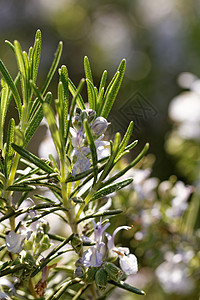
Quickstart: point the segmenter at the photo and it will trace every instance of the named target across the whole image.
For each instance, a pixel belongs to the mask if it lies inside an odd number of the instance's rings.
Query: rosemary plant
[[[134,180],[130,178],[121,178],[127,171],[135,166],[148,150],[148,143],[140,154],[121,171],[115,171],[115,166],[138,142],[129,143],[133,128],[133,122],[131,122],[123,138],[117,132],[113,141],[107,142],[104,135],[109,124],[107,119],[120,87],[124,75],[126,62],[122,60],[110,83],[106,85],[107,71],[104,71],[98,89],[94,84],[88,57],[84,58],[85,77],[76,88],[69,77],[67,68],[64,64],[58,69],[59,77],[57,98],[54,102],[55,111],[51,108],[52,94],[48,89],[51,80],[58,67],[63,45],[59,43],[53,62],[42,88],[38,88],[37,81],[41,50],[41,31],[37,30],[34,45],[27,52],[22,50],[18,41],[6,42],[16,57],[18,73],[14,80],[4,64],[0,60],[1,83],[0,114],[0,159],[0,218],[1,224],[0,243],[0,299],[106,299],[114,288],[118,287],[143,296],[144,292],[125,283],[126,276],[137,273],[138,268],[136,255],[130,253],[128,248],[115,246],[114,237],[119,230],[131,230],[132,227],[125,224],[115,229],[112,236],[106,231],[110,224],[111,217],[121,213],[121,209],[112,209],[112,202],[108,196],[129,185]],[[38,128],[44,117],[55,148],[55,154],[49,153],[49,159],[42,159],[27,150],[27,146]],[[18,122],[11,116],[8,126],[4,125],[12,98],[14,99],[18,115]],[[68,228],[68,234],[53,234],[54,220],[59,216],[63,228]],[[83,100],[80,92],[86,83],[88,98]],[[51,214],[50,224],[44,219]]]

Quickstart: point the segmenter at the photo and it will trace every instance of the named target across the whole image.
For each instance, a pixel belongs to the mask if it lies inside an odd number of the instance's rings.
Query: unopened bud
[[[106,262],[104,266],[109,278],[115,281],[118,281],[122,275],[123,274],[122,270],[112,263],[110,262]]]
[[[107,285],[108,274],[107,273],[105,269],[103,268],[101,268],[96,272],[95,279],[96,284],[99,289],[105,289]]]
[[[51,245],[49,238],[49,236],[45,234],[40,242],[40,245],[38,249],[38,253],[42,252],[48,249]]]
[[[94,110],[90,109],[87,111],[88,117],[88,121],[89,123],[93,121],[94,120],[96,116],[96,112]]]
[[[84,269],[83,268],[79,266],[80,267],[77,267],[74,273],[76,277],[78,277],[82,278],[84,275]]]
[[[97,117],[92,124],[91,129],[92,133],[97,136],[98,136],[104,133],[106,130],[109,124],[105,118],[101,117]]]

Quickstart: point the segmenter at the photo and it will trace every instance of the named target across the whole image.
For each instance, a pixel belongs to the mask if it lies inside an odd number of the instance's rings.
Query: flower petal
[[[137,259],[135,255],[133,254],[129,254],[127,255],[119,255],[120,264],[121,268],[124,272],[124,273],[128,275],[135,274],[137,273],[138,269]]]
[[[14,231],[10,231],[6,237],[6,245],[9,252],[18,253],[22,251],[22,246],[26,237],[26,235],[18,234],[17,235]]]

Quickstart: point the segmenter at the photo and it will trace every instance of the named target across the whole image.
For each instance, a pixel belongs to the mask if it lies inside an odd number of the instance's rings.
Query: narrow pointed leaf
[[[10,173],[11,166],[14,152],[13,148],[11,147],[11,143],[15,142],[14,141],[14,138],[15,122],[13,118],[11,118],[9,122],[8,130],[7,135],[6,149],[5,158],[5,171],[6,177],[8,177]]]
[[[98,181],[99,183],[103,181],[109,173],[113,167],[113,165],[115,158],[117,154],[120,141],[120,134],[118,133],[116,133],[114,142],[113,149],[111,153],[111,155]]]
[[[108,210],[101,212],[94,213],[89,215],[87,215],[81,219],[77,221],[77,224],[87,219],[99,217],[106,216],[115,215],[119,214],[123,212],[121,209],[118,209],[114,210]]]
[[[86,55],[84,58],[84,67],[86,78],[87,80],[88,78],[91,82],[92,84],[93,82],[93,81],[91,69],[88,57]]]
[[[95,110],[96,112],[97,101],[95,88],[92,82],[88,79],[86,79],[88,94],[88,98],[89,108]]]
[[[43,109],[41,104],[36,111],[34,115],[29,123],[25,133],[25,147],[28,144],[31,138],[39,126],[43,118],[44,114],[43,113]],[[52,98],[52,94],[49,92],[48,92],[45,97],[44,102],[50,105]]]
[[[116,159],[121,155],[128,143],[132,134],[133,129],[133,125],[134,125],[133,121],[131,121],[125,134],[121,143],[120,143]]]
[[[105,86],[107,78],[107,71],[105,70],[102,75],[99,88],[99,93],[103,87],[105,90]]]
[[[118,282],[111,280],[107,281],[111,284],[123,289],[139,295],[145,295],[145,292],[130,285],[122,281],[118,281]]]
[[[2,150],[3,146],[3,138],[4,126],[6,114],[9,103],[9,88],[6,82],[2,79],[1,81],[2,87],[0,98],[0,110],[1,114],[0,127],[0,147]]]
[[[142,150],[138,155],[129,165],[119,172],[110,178],[105,182],[105,184],[109,184],[114,181],[121,177],[122,176],[130,169],[134,167],[144,156],[147,152],[149,148],[149,144],[147,142]]]
[[[21,101],[18,91],[14,82],[12,78],[2,61],[0,59],[0,71],[2,75],[4,78],[4,79],[12,91],[13,95],[14,96],[17,107],[19,114],[20,119],[21,117],[21,113],[22,109],[21,105]]]
[[[135,147],[138,143],[138,140],[133,141],[132,143],[125,147],[125,150],[129,150],[128,151]]]
[[[11,145],[15,151],[30,162],[34,164],[36,166],[40,168],[44,171],[50,174],[55,172],[54,171],[54,170],[43,161],[36,156],[25,149],[16,145],[17,144],[12,143]]]
[[[11,191],[24,192],[28,191],[32,191],[36,188],[34,186],[26,185],[12,185],[8,186],[6,190]]]
[[[21,47],[18,41],[15,40],[14,42],[16,58],[17,58],[18,67],[20,72],[21,86],[22,88],[23,100],[26,105],[27,102],[27,96],[28,98],[27,92],[27,88],[28,70],[26,68],[25,62]]]
[[[55,100],[56,110],[58,114],[59,128],[60,136],[64,137],[65,122],[64,113],[64,90],[63,83],[61,82],[59,82],[58,87],[58,98],[56,102]]]
[[[82,110],[86,109],[84,102],[80,94],[78,94],[76,102],[77,102],[78,107]],[[77,91],[76,87],[75,86],[71,80],[70,81],[70,77],[68,81],[69,85],[69,89],[73,97],[76,95]]]
[[[131,183],[133,182],[133,178],[127,178],[127,179],[108,185],[107,185],[96,192],[93,196],[90,201],[96,200],[98,199],[106,196],[125,187]]]
[[[64,113],[64,137],[66,137],[67,127],[68,110],[69,108],[69,96],[68,79],[68,73],[67,69],[65,65],[63,65],[61,66],[60,75],[60,79],[63,85],[64,91],[64,101],[63,105],[64,105],[63,109]]]
[[[15,47],[14,46],[10,41],[6,40],[5,41],[5,42],[10,48],[14,53],[15,51]]]
[[[35,37],[35,41],[33,49],[32,58],[32,72],[31,77],[34,83],[36,80],[39,66],[41,51],[41,31],[39,30],[37,30]]]
[[[126,61],[127,60],[123,59],[118,68],[117,74],[111,86],[110,86],[107,94],[105,94],[105,100],[101,113],[101,117],[102,115],[106,119],[112,107],[119,90],[124,75],[126,63]]]

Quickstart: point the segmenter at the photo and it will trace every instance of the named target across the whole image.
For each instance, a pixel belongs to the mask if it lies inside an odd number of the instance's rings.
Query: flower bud
[[[82,111],[78,106],[75,111],[75,115],[78,116],[80,116]]]
[[[80,267],[77,267],[74,273],[76,277],[82,278],[84,275],[84,269],[83,268],[79,266]]]
[[[82,127],[82,122],[81,117],[77,115],[77,117],[76,115],[73,119],[73,126],[78,130],[80,130]]]
[[[96,284],[99,289],[105,289],[107,285],[108,274],[107,273],[105,269],[103,268],[101,268],[96,272],[95,279]]]
[[[93,121],[94,120],[96,116],[96,112],[94,110],[90,109],[87,111],[88,117],[88,121],[89,123]]]
[[[38,250],[37,252],[39,253],[44,251],[48,249],[51,245],[49,238],[49,236],[45,234],[44,234],[41,241],[40,242],[40,246],[39,244]]]
[[[122,270],[112,263],[110,262],[106,262],[104,266],[109,278],[115,281],[118,281],[122,275],[123,274]]]
[[[92,134],[98,136],[104,133],[106,130],[109,124],[105,118],[101,117],[97,117],[92,124],[91,128]]]

